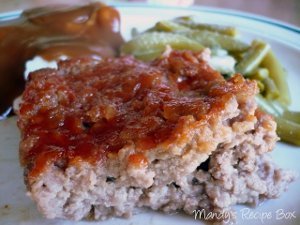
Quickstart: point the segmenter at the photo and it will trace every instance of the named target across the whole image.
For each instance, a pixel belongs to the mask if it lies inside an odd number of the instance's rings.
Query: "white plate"
[[[157,21],[184,15],[194,15],[197,20],[209,23],[224,24],[236,26],[239,29],[244,40],[249,41],[255,38],[263,39],[271,44],[275,52],[289,73],[288,80],[291,89],[293,100],[292,108],[300,110],[300,102],[298,98],[300,95],[300,76],[299,72],[300,46],[300,29],[272,20],[247,14],[210,8],[166,8],[152,6],[147,8],[141,5],[126,5],[116,5],[121,14],[122,20],[122,33],[128,39],[130,35],[131,28],[136,27],[141,31],[152,25]],[[45,220],[38,212],[34,204],[29,198],[25,196],[25,187],[23,183],[23,172],[19,165],[18,156],[18,151],[19,133],[16,126],[16,121],[14,117],[0,123],[0,225],[92,225],[96,224],[107,225],[117,224],[124,225],[154,224],[167,225],[172,224],[176,225],[181,224],[204,224],[200,221],[195,221],[193,216],[188,216],[181,214],[175,214],[167,215],[156,212],[149,211],[133,216],[130,220],[114,218],[103,222],[86,222],[88,221],[75,222],[59,220]],[[293,225],[300,224],[300,179],[290,185],[289,190],[278,199],[266,201],[255,209],[249,209],[253,214],[252,218],[244,215],[242,210],[246,208],[245,206],[237,206],[238,219],[237,224],[243,224],[248,225],[252,224]],[[278,143],[273,153],[274,160],[283,168],[288,168],[297,171],[300,175],[300,148]],[[0,15],[0,19],[6,19],[18,16],[18,13],[9,13]],[[291,215],[297,216],[295,218],[287,218]],[[271,217],[266,218],[262,216],[267,214]],[[284,214],[286,218],[282,218]]]

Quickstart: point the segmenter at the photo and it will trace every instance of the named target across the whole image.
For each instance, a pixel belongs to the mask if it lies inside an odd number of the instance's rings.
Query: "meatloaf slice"
[[[254,98],[257,91],[256,83],[238,75],[226,80],[217,72],[210,68],[204,57],[205,53],[194,53],[187,51],[173,51],[169,55],[149,63],[144,63],[127,56],[113,59],[106,59],[98,62],[88,59],[76,59],[60,62],[58,69],[44,69],[31,73],[20,107],[18,125],[21,131],[20,160],[25,169],[24,174],[29,196],[35,201],[40,211],[48,218],[61,218],[79,220],[84,218],[103,219],[113,216],[128,217],[142,207],[169,212],[180,209],[191,215],[195,209],[203,209],[216,212],[229,209],[233,205],[239,203],[256,203],[262,198],[273,198],[278,196],[294,178],[293,174],[279,169],[272,162],[266,153],[272,150],[278,138],[275,132],[276,124],[270,116],[258,110]]]

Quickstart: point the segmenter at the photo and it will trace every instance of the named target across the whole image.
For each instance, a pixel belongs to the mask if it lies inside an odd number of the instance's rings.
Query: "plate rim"
[[[187,7],[159,5],[154,4],[136,3],[112,3],[108,5],[110,5],[114,7],[118,7],[123,8],[121,7],[141,8],[139,7],[156,9],[175,10],[183,10],[201,12],[216,13],[224,15],[230,15],[257,21],[282,28],[296,33],[300,35],[300,27],[280,20],[271,18],[266,16],[260,15],[253,13],[246,12],[238,10],[221,8],[217,7],[201,6],[197,6],[195,5]]]
[[[292,32],[300,35],[300,27],[280,20],[271,18],[266,16],[256,14],[233,9],[226,9],[217,7],[201,6],[197,6],[195,5],[187,7],[160,5],[153,4],[147,3],[125,3],[116,2],[110,3],[108,5],[119,8],[127,7],[132,8],[150,8],[154,9],[175,10],[183,10],[201,12],[215,13],[225,15],[229,15],[260,22],[275,26]],[[3,21],[16,18],[21,14],[23,10],[15,10],[17,11],[12,11],[0,13],[0,22]]]

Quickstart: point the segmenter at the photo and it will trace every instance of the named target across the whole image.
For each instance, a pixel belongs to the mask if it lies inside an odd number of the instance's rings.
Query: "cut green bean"
[[[300,146],[300,124],[298,119],[300,119],[300,112],[289,112],[287,111],[283,113],[278,108],[278,106],[271,101],[269,101],[264,98],[261,95],[257,95],[256,98],[257,103],[260,108],[264,111],[274,116],[275,120],[277,123],[277,133],[281,140],[292,144]]]
[[[253,73],[248,76],[252,79],[263,81],[267,78],[269,77],[269,73],[268,69],[264,68],[260,68],[256,69]]]
[[[230,52],[242,52],[246,51],[249,47],[249,45],[232,37],[213,32],[208,31],[192,30],[193,31],[188,31],[183,33],[186,37],[190,38],[193,40],[198,42],[205,47],[214,48],[218,47],[226,50]]]
[[[266,77],[263,82],[265,87],[264,94],[265,98],[269,100],[273,100],[278,98],[280,94],[278,88],[276,86],[275,82],[271,79],[268,77]]]
[[[236,28],[235,27],[227,26],[216,25],[212,24],[200,23],[195,23],[191,17],[177,17],[179,18],[175,18],[174,21],[181,25],[188,27],[192,29],[199,30],[203,30],[220,33],[220,34],[230,36],[236,36],[238,32]]]
[[[263,68],[259,68],[255,70],[254,73],[250,74],[249,77],[251,79],[256,81],[260,91],[260,93],[263,93],[265,90],[265,86],[264,81],[269,75],[268,76],[269,73],[267,69]]]
[[[295,145],[300,146],[300,124],[298,124],[294,122],[283,118],[277,117],[275,117],[275,119],[277,123],[277,132],[280,138],[284,141]]]
[[[154,59],[160,55],[166,48],[167,45],[171,46],[173,49],[180,50],[187,50],[198,51],[203,50],[203,46],[195,41],[181,35],[172,33],[158,32],[152,32],[150,33],[145,33],[138,36],[134,38],[130,41],[124,44],[121,48],[121,52],[127,54],[131,54],[139,59],[147,61]]]
[[[264,58],[267,54],[270,48],[270,45],[262,41],[260,41],[256,40],[252,42],[251,46],[245,54],[243,58],[236,66],[236,71],[244,75],[248,75],[254,72],[258,67]]]
[[[289,90],[287,82],[287,75],[285,71],[279,61],[276,57],[272,50],[270,50],[262,61],[261,66],[268,68],[270,77],[273,79],[280,93],[280,96],[278,97],[278,101],[283,105],[287,107],[291,103],[291,99]]]
[[[154,28],[157,31],[172,32],[176,32],[187,31],[191,29],[187,27],[171,21],[159,21],[161,22],[157,22]]]
[[[289,120],[300,124],[300,112],[286,110],[283,112],[283,116],[284,118]]]
[[[258,68],[251,74],[249,76],[250,79],[256,80],[260,89],[260,93],[263,93],[264,97],[269,100],[274,100],[279,97],[280,94],[278,89],[274,81],[269,77],[269,73],[268,69],[264,68]]]
[[[265,86],[263,82],[259,80],[255,80],[257,83],[257,85],[260,91],[260,93],[264,92],[265,88]]]

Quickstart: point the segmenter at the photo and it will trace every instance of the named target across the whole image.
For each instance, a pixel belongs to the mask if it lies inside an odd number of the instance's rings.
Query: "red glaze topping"
[[[113,59],[106,59],[92,66],[86,66],[90,63],[85,60],[77,60],[61,62],[59,70],[41,70],[31,74],[29,82],[23,95],[18,124],[22,131],[21,158],[23,164],[31,164],[35,175],[39,174],[44,165],[61,160],[66,163],[70,163],[80,160],[94,161],[105,160],[108,154],[114,154],[127,145],[133,144],[138,152],[150,150],[162,143],[173,140],[176,127],[180,126],[180,119],[186,116],[192,116],[198,121],[205,121],[212,117],[217,116],[224,109],[224,105],[234,94],[238,98],[242,98],[256,91],[255,82],[247,81],[238,75],[226,81],[219,73],[210,68],[206,62],[199,55],[186,51],[173,51],[169,57],[149,63],[140,62],[130,57],[125,57]],[[138,154],[130,156],[130,160],[137,164],[146,164],[146,160]]]

